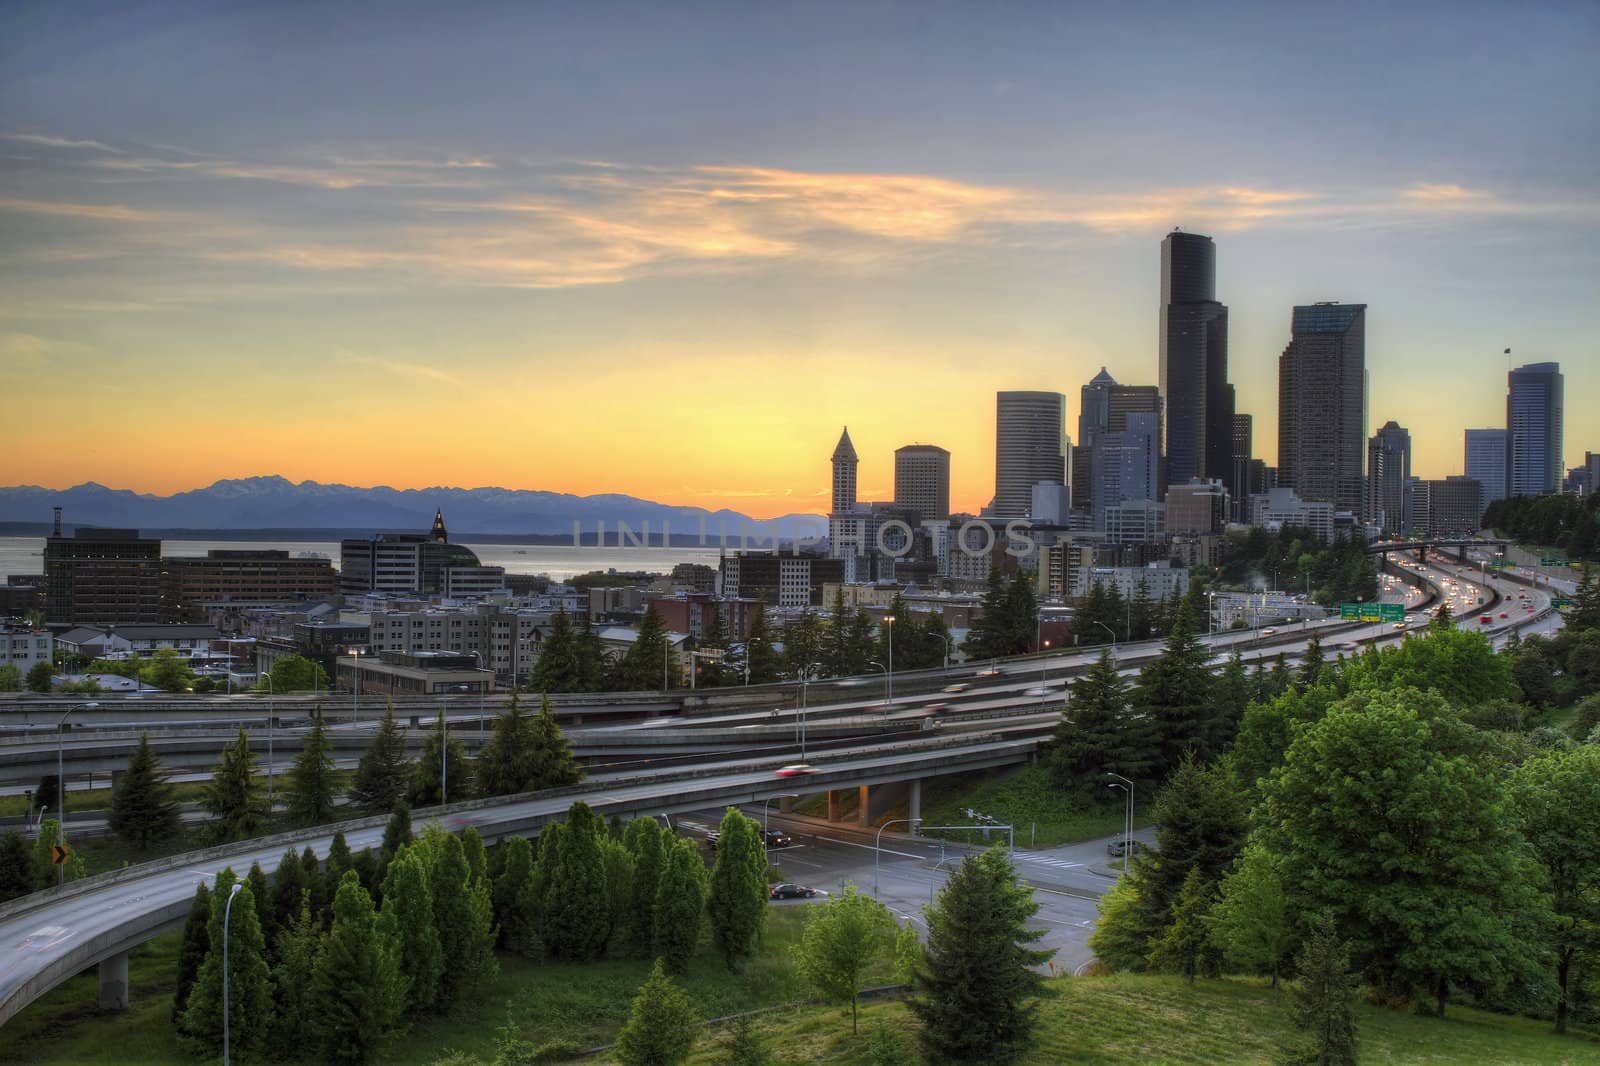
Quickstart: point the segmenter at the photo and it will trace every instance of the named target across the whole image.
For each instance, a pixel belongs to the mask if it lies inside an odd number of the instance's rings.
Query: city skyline
[[[1079,390],[1101,367],[1131,386],[1158,381],[1159,241],[1176,226],[1217,242],[1216,293],[1228,309],[1228,376],[1262,459],[1277,463],[1277,368],[1292,307],[1328,300],[1367,304],[1368,436],[1392,419],[1410,429],[1416,477],[1461,473],[1463,430],[1503,424],[1509,366],[1560,362],[1570,410],[1600,409],[1600,370],[1587,326],[1597,263],[1596,131],[1587,61],[1600,36],[1593,7],[1555,4],[1508,23],[1493,6],[1370,8],[1291,19],[1245,5],[1132,20],[1089,9],[922,13],[870,8],[844,19],[725,9],[715,34],[644,6],[615,17],[502,10],[373,19],[221,7],[203,12],[109,12],[90,20],[38,7],[0,13],[0,334],[15,440],[5,482],[60,488],[86,481],[163,494],[250,475],[395,487],[496,485],[736,508],[757,517],[828,510],[828,446],[848,424],[860,456],[859,499],[892,499],[895,449],[922,440],[950,450],[951,509],[977,513],[993,493],[995,392],[1041,390],[1066,394],[1066,426],[1077,424]],[[1303,78],[1305,40],[1350,74],[1348,84]],[[1564,438],[1563,470],[1595,447],[1574,418]],[[1204,51],[1204,84],[1175,56]]]

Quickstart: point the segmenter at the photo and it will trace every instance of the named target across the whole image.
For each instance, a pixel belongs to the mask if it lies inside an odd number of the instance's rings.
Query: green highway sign
[[[1566,597],[1553,597],[1551,601],[1552,606],[1559,609],[1569,607],[1572,601]]]
[[[1400,603],[1345,603],[1340,605],[1340,616],[1342,620],[1369,622],[1398,622],[1404,620],[1404,605]]]
[[[1563,559],[1547,558],[1540,559],[1540,566],[1564,566],[1568,565],[1568,561]]]

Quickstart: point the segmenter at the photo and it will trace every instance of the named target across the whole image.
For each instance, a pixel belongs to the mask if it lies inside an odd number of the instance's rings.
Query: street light
[[[64,846],[67,840],[66,829],[66,787],[64,775],[64,726],[67,716],[79,709],[96,709],[99,705],[95,702],[86,702],[69,707],[58,721],[58,770],[57,783],[59,802],[58,827],[58,842]],[[59,868],[58,884],[64,884],[65,868],[63,863]]]
[[[953,635],[946,633],[945,638],[946,646],[944,660],[944,672],[948,673],[950,662],[950,657],[953,646]]]
[[[1117,782],[1112,783],[1107,787],[1122,788],[1126,791],[1125,826],[1123,837],[1124,874],[1127,868],[1127,860],[1131,847],[1131,839],[1134,793],[1134,783],[1129,779],[1119,774],[1107,771],[1106,776],[1116,778]]]
[[[441,693],[440,708],[441,752],[441,805],[447,804],[447,782],[448,742],[446,704]]]
[[[807,727],[806,714],[808,706],[808,686],[811,681],[820,679],[821,665],[816,663],[811,663],[803,667],[797,672],[801,685],[801,702],[798,728],[799,734],[800,760],[804,764],[807,738]]]
[[[885,698],[884,713],[886,717],[888,709],[889,695],[889,690],[888,675],[885,667],[881,664],[874,661],[870,661],[866,665],[879,670],[885,672]]]
[[[229,922],[234,899],[243,887],[242,882],[235,881],[231,887],[228,900],[225,907],[223,947],[223,1008],[224,1066],[228,1066],[230,1061],[229,1004],[229,973],[228,958]]]
[[[351,648],[348,653],[352,659],[353,673],[353,706],[352,723],[356,723],[359,719],[359,696],[361,684],[360,654],[359,649]]]
[[[1104,623],[1097,620],[1093,620],[1095,624],[1099,626],[1106,631],[1111,638],[1111,648],[1113,659],[1115,656],[1115,647],[1117,640],[1115,631]]]
[[[884,823],[879,828],[875,838],[874,853],[874,890],[873,895],[876,899],[879,894],[879,860],[881,852],[881,837],[883,832],[888,826],[903,822],[910,823],[914,825],[923,821],[921,817],[915,818],[893,819]]]
[[[269,813],[272,811],[273,803],[274,762],[273,751],[274,721],[274,707],[275,695],[273,681],[269,670],[264,676],[269,688],[269,714],[268,718],[269,752],[268,783]]]
[[[888,666],[886,674],[886,703],[892,704],[893,700],[892,683],[893,659],[893,633],[892,626],[896,619],[893,615],[886,615],[885,622],[887,629],[888,643],[887,656]]]

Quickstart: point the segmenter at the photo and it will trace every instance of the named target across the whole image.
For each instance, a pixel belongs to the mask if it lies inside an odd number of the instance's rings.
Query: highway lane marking
[[[861,848],[867,850],[877,851],[886,854],[915,859],[924,859],[924,855],[896,851],[886,848],[877,848],[871,845],[836,839],[816,836],[815,840]]]

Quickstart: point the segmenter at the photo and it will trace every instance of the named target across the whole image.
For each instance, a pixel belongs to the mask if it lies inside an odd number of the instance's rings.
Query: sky
[[[1214,236],[1239,410],[1254,414],[1257,455],[1275,462],[1277,369],[1293,304],[1330,300],[1367,303],[1368,432],[1393,418],[1412,431],[1416,475],[1460,473],[1463,427],[1503,425],[1507,362],[1560,361],[1566,386],[1566,466],[1600,447],[1600,367],[1592,319],[1600,299],[1599,5],[1594,3],[1321,5],[1020,3],[174,4],[59,5],[22,0],[0,7],[0,367],[8,441],[0,483],[64,487],[86,481],[163,494],[260,473],[357,485],[498,487],[628,495],[765,516],[826,509],[830,455],[844,425],[857,445],[862,499],[892,498],[894,448],[923,441],[952,451],[952,504],[975,512],[993,493],[995,391],[1044,388],[1068,394],[1068,431],[1076,430],[1079,388],[1103,366],[1124,383],[1156,383],[1160,239],[1175,226]]]

